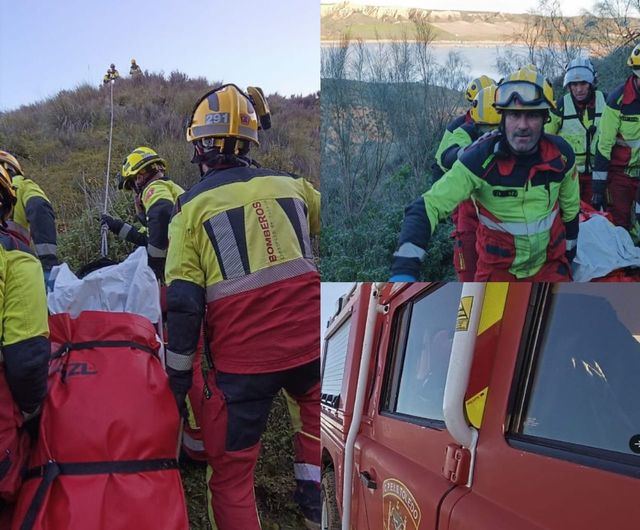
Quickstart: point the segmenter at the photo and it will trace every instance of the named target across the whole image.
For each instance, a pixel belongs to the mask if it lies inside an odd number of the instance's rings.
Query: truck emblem
[[[395,479],[386,479],[383,483],[383,530],[418,530],[421,518],[421,511],[419,506],[410,490],[401,482]]]

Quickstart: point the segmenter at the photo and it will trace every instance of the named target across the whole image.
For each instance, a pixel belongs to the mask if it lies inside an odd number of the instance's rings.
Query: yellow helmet
[[[118,185],[120,189],[132,189],[136,177],[139,172],[150,165],[156,163],[162,165],[166,170],[167,164],[166,160],[162,158],[151,148],[140,146],[133,150],[124,160],[120,174],[118,176]]]
[[[640,43],[634,47],[627,61],[627,65],[633,69],[640,68]]]
[[[2,166],[8,170],[11,168],[18,174],[23,174],[21,166],[16,158],[8,152],[0,150],[0,166]]]
[[[208,92],[196,103],[190,119],[186,134],[187,141],[192,142],[203,139],[211,139],[211,147],[218,147],[220,151],[229,154],[235,154],[246,153],[251,143],[259,145],[258,134],[258,128],[266,129],[270,127],[270,114],[268,105],[261,89],[254,87],[249,87],[249,94],[246,94],[234,84],[227,84]]]
[[[487,87],[491,85],[495,85],[495,81],[486,75],[483,75],[479,77],[472,80],[468,85],[465,92],[465,97],[468,102],[472,103],[475,97],[482,89]]]
[[[493,105],[495,97],[496,85],[490,85],[490,86],[483,88],[476,96],[473,101],[471,111],[471,117],[476,124],[481,125],[499,125],[501,121],[501,117]]]
[[[541,74],[524,67],[502,80],[496,89],[494,107],[498,110],[547,110],[555,107],[552,85]]]
[[[3,220],[8,216],[13,206],[16,202],[16,192],[12,183],[12,178],[7,170],[0,163],[0,203],[8,200],[10,208],[5,208],[3,212]],[[6,206],[3,203],[2,206]]]

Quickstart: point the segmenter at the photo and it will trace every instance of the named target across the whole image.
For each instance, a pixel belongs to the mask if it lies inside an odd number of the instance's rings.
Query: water
[[[486,75],[496,80],[500,79],[502,76],[498,71],[496,65],[496,60],[499,55],[504,55],[508,48],[519,54],[524,54],[526,48],[522,46],[502,45],[438,45],[433,46],[433,55],[436,61],[441,64],[445,62],[449,51],[459,52],[466,65],[469,77],[474,78],[482,75]]]
[[[497,44],[493,45],[481,44],[442,44],[434,43],[430,49],[436,62],[442,65],[446,62],[448,54],[453,51],[459,53],[465,65],[465,72],[471,79],[483,75],[487,75],[497,81],[502,77],[497,68],[496,61],[499,55],[504,55],[508,49],[518,54],[525,55],[526,48],[523,46],[515,46],[507,44]],[[367,44],[372,53],[376,54],[378,49],[378,44]],[[323,53],[325,50],[325,46],[323,46]]]

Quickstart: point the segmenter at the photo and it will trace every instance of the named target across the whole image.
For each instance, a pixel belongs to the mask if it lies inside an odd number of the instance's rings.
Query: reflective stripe
[[[122,227],[118,233],[118,237],[124,240],[127,236],[133,227],[129,223],[125,223]]]
[[[284,263],[272,266],[238,278],[224,280],[215,284],[211,285],[206,288],[206,301],[209,303],[226,297],[258,288],[283,280],[311,272],[318,271],[312,261],[304,258],[298,258]]]
[[[576,165],[576,170],[577,168],[578,173],[584,173],[586,170],[586,166],[584,165]]]
[[[8,220],[7,223],[7,228],[12,231],[28,239],[30,239],[30,234],[29,230],[12,220]]]
[[[219,259],[221,260],[224,270],[226,278],[235,278],[244,276],[245,272],[237,243],[227,211],[217,215],[207,221],[212,231],[215,238],[219,253]]]
[[[616,138],[616,144],[621,146],[628,147],[633,149],[637,149],[640,148],[640,139],[634,140],[629,140],[620,138]]]
[[[399,248],[393,255],[394,257],[415,258],[419,259],[420,261],[424,260],[426,255],[426,251],[420,247],[414,244],[409,242],[404,242]]]
[[[187,432],[183,432],[182,445],[191,451],[204,452],[204,445],[202,440],[197,440],[191,437]]]
[[[309,229],[306,215],[304,209],[304,205],[303,201],[295,199],[294,202],[300,225],[303,237],[303,253],[304,257],[308,258],[312,258],[312,253],[309,233]]]
[[[577,239],[567,239],[566,242],[566,250],[569,251],[574,249],[577,245]]]
[[[311,464],[303,463],[294,463],[294,471],[296,480],[311,481],[319,483],[321,479],[321,473],[320,466]]]
[[[557,215],[558,210],[554,210],[546,217],[540,220],[528,223],[506,222],[497,222],[490,219],[482,214],[478,213],[478,219],[483,225],[492,230],[508,233],[514,236],[524,236],[536,234],[546,231],[550,229]]]
[[[34,244],[36,254],[39,256],[48,255],[57,255],[57,245],[53,244],[46,243]]]
[[[147,247],[147,251],[149,256],[153,258],[165,258],[167,254],[167,249],[161,249],[154,246],[148,243]]]
[[[195,351],[190,354],[180,354],[167,349],[166,354],[166,366],[178,371],[187,371],[192,369],[192,367],[195,355]]]
[[[606,171],[593,171],[592,175],[592,179],[594,180],[601,181],[606,181],[608,176],[608,172]]]

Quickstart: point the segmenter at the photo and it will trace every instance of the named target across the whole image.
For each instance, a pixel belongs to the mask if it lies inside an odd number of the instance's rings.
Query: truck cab
[[[387,284],[360,284],[345,298],[325,333],[322,370],[321,415],[323,526],[326,530],[567,530],[638,529],[640,525],[640,410],[637,386],[640,376],[640,284],[391,283]]]

